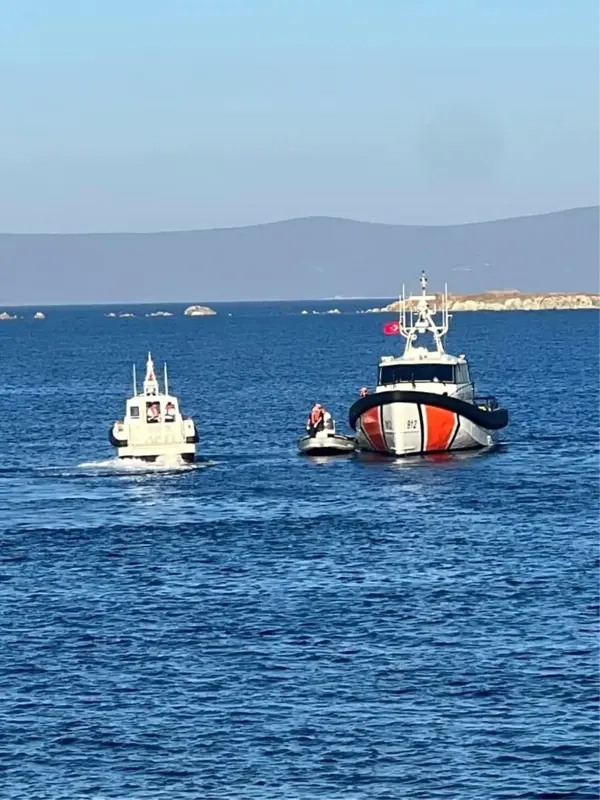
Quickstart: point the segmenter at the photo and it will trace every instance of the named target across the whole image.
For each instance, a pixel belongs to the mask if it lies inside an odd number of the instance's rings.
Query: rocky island
[[[547,294],[522,293],[516,290],[499,290],[478,294],[449,295],[449,311],[503,311],[526,310],[560,310],[600,308],[600,294],[569,293],[559,294],[555,293]],[[398,312],[400,308],[400,301],[396,301],[384,307],[368,309],[368,313]],[[436,298],[439,302],[441,295],[437,293]]]
[[[206,316],[215,315],[216,311],[208,307],[204,306],[196,305],[192,305],[185,309],[184,314],[186,316]]]

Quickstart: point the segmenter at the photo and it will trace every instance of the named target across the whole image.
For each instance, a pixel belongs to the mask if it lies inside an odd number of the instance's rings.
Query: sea
[[[377,301],[215,304],[216,317],[184,318],[182,306],[43,308],[46,320],[33,320],[34,308],[16,309],[19,319],[0,323],[0,797],[10,800],[193,800],[200,798],[235,800],[514,800],[591,800],[598,797],[599,724],[599,316],[597,310],[454,313],[446,347],[469,358],[479,394],[494,394],[510,411],[510,423],[491,452],[400,460],[363,456],[311,459],[296,453],[307,414],[315,401],[327,405],[341,431],[348,431],[348,410],[363,385],[374,386],[379,356],[400,352],[401,339],[381,334],[387,315],[355,313]],[[171,388],[199,429],[199,463],[190,466],[117,463],[107,435],[130,393],[132,363],[142,375],[148,350],[159,372],[167,361]],[[343,314],[303,314],[302,310],[326,310],[335,304]],[[133,312],[134,318],[106,318],[110,310]],[[155,310],[173,311],[173,317],[147,317]]]

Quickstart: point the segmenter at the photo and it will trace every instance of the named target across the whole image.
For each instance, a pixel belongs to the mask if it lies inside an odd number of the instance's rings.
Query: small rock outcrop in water
[[[105,315],[108,318],[134,318],[136,315],[130,312],[121,312],[117,314],[113,312],[110,312]]]
[[[503,311],[526,310],[560,310],[600,308],[600,295],[592,294],[559,293],[545,294],[521,293],[515,290],[498,291],[469,295],[449,295],[449,311]],[[400,302],[396,301],[381,309],[369,309],[369,312],[399,312]],[[442,296],[437,295],[438,302]]]
[[[217,313],[212,309],[205,306],[196,305],[192,305],[185,309],[184,314],[186,316],[207,316],[214,315]]]
[[[312,315],[323,315],[327,314],[329,315],[333,314],[337,315],[343,313],[339,309],[335,308],[325,311],[321,311],[313,310],[310,312],[308,310],[303,310],[300,315],[307,315],[312,312]]]
[[[42,320],[46,319],[46,315],[44,313],[40,312],[36,312],[33,318],[37,320]]]
[[[0,320],[4,321],[13,320],[17,319],[17,315],[13,316],[11,315],[7,312],[1,312],[0,315]]]
[[[148,314],[145,315],[148,317],[170,317],[174,315],[170,312],[162,311],[155,311],[157,312],[152,312]]]

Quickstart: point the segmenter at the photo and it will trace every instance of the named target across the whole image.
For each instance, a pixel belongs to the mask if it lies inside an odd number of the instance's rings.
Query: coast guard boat
[[[165,363],[164,370],[164,392],[161,393],[150,352],[148,354],[145,377],[142,393],[137,392],[135,364],[133,368],[133,396],[127,400],[125,418],[121,421],[115,422],[109,433],[109,441],[117,450],[118,458],[133,458],[148,461],[155,461],[160,458],[169,459],[181,459],[187,462],[194,462],[198,437],[193,419],[182,416],[177,398],[169,394],[167,368]]]
[[[399,320],[384,326],[384,333],[402,335],[406,341],[403,356],[383,356],[379,363],[378,382],[374,393],[366,393],[350,407],[349,423],[356,432],[359,449],[395,456],[419,455],[437,452],[465,450],[490,446],[493,442],[493,432],[504,428],[508,423],[508,411],[500,407],[494,397],[477,397],[466,357],[450,355],[444,351],[443,339],[449,327],[447,286],[441,298],[441,326],[433,320],[438,313],[436,295],[427,295],[427,277],[421,272],[421,295],[405,297],[404,286],[400,300]],[[418,338],[429,334],[433,339],[433,349],[417,345]]]

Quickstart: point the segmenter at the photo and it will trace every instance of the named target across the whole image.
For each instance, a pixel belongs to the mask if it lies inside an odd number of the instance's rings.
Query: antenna
[[[428,333],[432,335],[438,353],[443,354],[443,337],[448,331],[450,316],[448,306],[448,288],[446,283],[443,293],[433,295],[427,295],[427,277],[425,271],[422,271],[420,277],[421,294],[417,296],[411,295],[406,299],[404,287],[401,301],[402,315],[402,320],[400,332],[406,340],[404,356],[408,356],[413,349],[413,345],[421,334]],[[433,318],[441,311],[442,325],[437,325]],[[438,305],[442,306],[438,312]]]
[[[444,288],[444,308],[445,310],[443,322],[444,332],[445,334],[448,330],[449,326],[448,300],[448,286],[446,281]]]
[[[168,384],[167,365],[165,361],[164,366],[164,394],[167,395],[169,394],[168,388]]]
[[[133,367],[133,391],[134,397],[137,396],[137,390],[136,371],[136,367],[134,362]]]
[[[400,327],[400,331],[403,336],[405,336],[406,326],[406,303],[405,286],[406,285],[402,284],[402,289],[400,309],[401,309]]]

